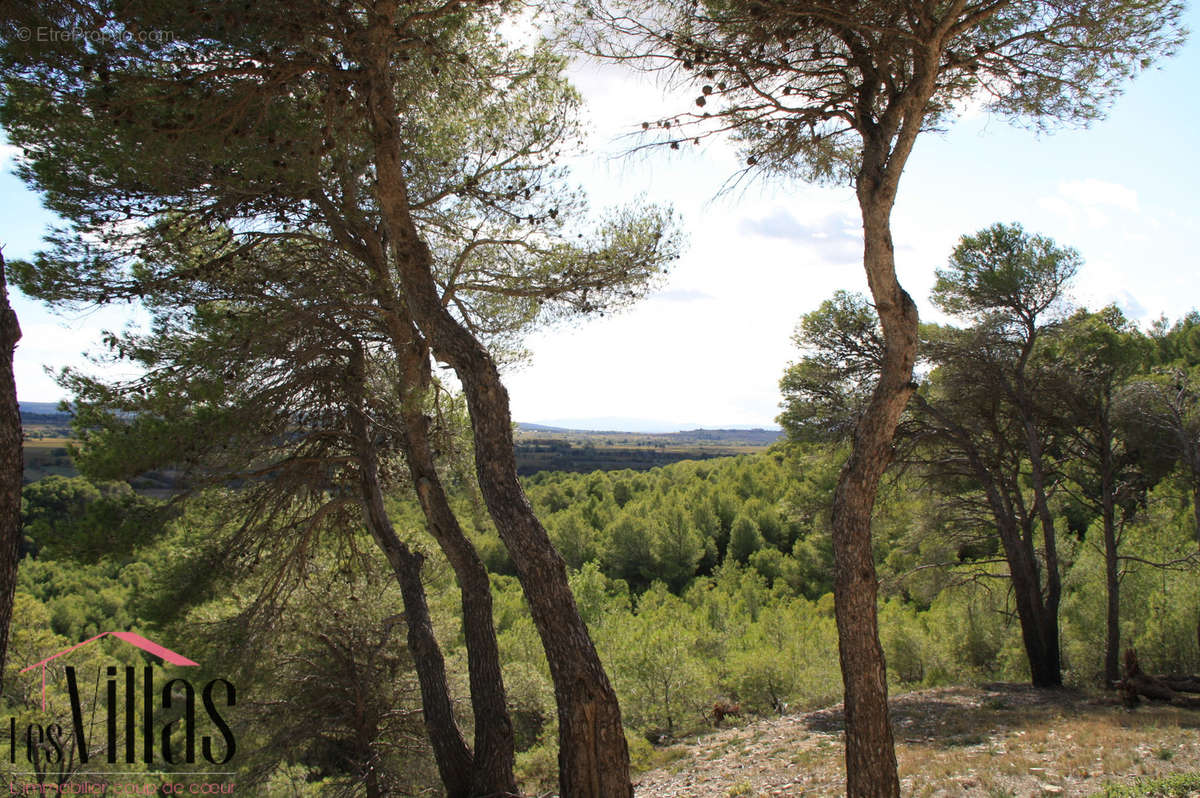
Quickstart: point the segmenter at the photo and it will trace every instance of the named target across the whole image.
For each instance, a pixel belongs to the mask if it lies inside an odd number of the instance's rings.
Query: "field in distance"
[[[779,430],[749,429],[700,429],[668,433],[653,433],[577,430],[523,423],[517,425],[515,439],[519,474],[527,475],[546,470],[582,472],[624,469],[643,470],[687,459],[703,459],[764,451],[783,435]]]
[[[783,435],[779,430],[749,429],[698,429],[668,433],[580,430],[521,423],[516,426],[515,445],[519,473],[523,476],[545,471],[645,470],[687,459],[704,459],[765,451]],[[69,415],[60,412],[55,404],[21,402],[25,442],[25,483],[32,482],[50,474],[71,476],[76,473],[66,450],[72,441]],[[155,488],[170,487],[156,484]]]

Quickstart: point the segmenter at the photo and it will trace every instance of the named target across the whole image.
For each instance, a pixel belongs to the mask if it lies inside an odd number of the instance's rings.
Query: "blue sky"
[[[588,104],[591,127],[589,154],[575,160],[574,171],[598,211],[637,196],[675,205],[687,230],[688,248],[656,294],[623,313],[562,325],[530,336],[531,361],[507,375],[515,418],[530,422],[665,429],[728,425],[772,426],[779,400],[777,383],[787,363],[796,357],[790,338],[797,319],[838,289],[865,290],[857,209],[851,189],[754,182],[717,196],[739,162],[726,145],[620,158],[625,134],[674,107],[655,86],[616,68],[579,63],[572,73]],[[1094,307],[1115,301],[1130,315],[1148,323],[1163,313],[1173,319],[1200,305],[1200,164],[1200,112],[1195,101],[1200,70],[1200,47],[1193,38],[1176,56],[1134,80],[1106,118],[1086,129],[1061,129],[1047,136],[981,115],[966,115],[942,134],[924,134],[908,166],[892,221],[900,278],[928,318],[935,318],[926,298],[935,274],[959,236],[997,222],[1015,222],[1079,250],[1087,262],[1073,287],[1078,303]],[[103,328],[119,328],[137,315],[128,307],[55,317],[31,299],[13,297],[25,335],[17,355],[18,395],[28,401],[54,401],[63,395],[43,369],[79,364]],[[0,183],[0,242],[8,259],[31,256],[53,219],[14,176],[6,149]],[[1200,29],[1200,13],[1189,7],[1189,28]]]

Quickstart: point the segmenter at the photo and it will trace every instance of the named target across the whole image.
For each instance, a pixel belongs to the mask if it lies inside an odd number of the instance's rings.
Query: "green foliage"
[[[1151,336],[1157,346],[1159,362],[1165,364],[1178,364],[1188,368],[1200,365],[1200,311],[1194,310],[1177,320],[1172,326],[1164,317],[1155,324],[1151,332]]]
[[[764,541],[757,524],[754,520],[746,515],[740,514],[734,519],[731,529],[729,545],[727,554],[728,558],[736,562],[743,563],[748,562],[751,556],[762,548]]]
[[[127,483],[113,482],[93,483],[82,477],[70,478],[52,475],[26,486],[22,491],[22,515],[26,540],[29,551],[39,557],[67,558],[85,562],[93,561],[103,556],[127,556],[136,548],[146,544],[161,531],[165,516],[159,503],[135,493]]]
[[[784,411],[777,419],[792,441],[823,441],[848,440],[865,405],[874,377],[882,366],[883,342],[875,310],[862,295],[837,290],[834,296],[803,317],[792,340],[805,356],[799,362],[789,365],[780,383]]]
[[[1200,773],[1185,774],[1181,773],[1156,779],[1137,779],[1132,785],[1120,784],[1109,784],[1100,792],[1095,793],[1091,798],[1185,798],[1200,789]]]
[[[606,573],[615,578],[624,580],[641,589],[647,586],[652,579],[653,569],[653,559],[651,545],[655,530],[647,528],[653,520],[623,510],[620,515],[605,528],[603,535],[600,560]]]
[[[697,650],[701,629],[694,623],[691,608],[682,600],[668,593],[660,584],[643,594],[633,615],[612,619],[604,628],[601,647],[612,667],[614,680],[628,722],[636,728],[647,729],[673,736],[683,720],[694,726],[712,690],[712,674]]]
[[[710,573],[730,556],[744,563],[757,552],[764,552],[758,561],[771,579],[796,570],[788,557],[802,526],[793,507],[784,500],[784,489],[792,464],[779,453],[763,458],[742,456],[701,462],[686,461],[647,472],[598,472],[591,475],[546,472],[532,479],[529,497],[568,564],[577,569],[594,560],[609,577],[626,581],[636,593],[645,590],[655,580],[664,582],[673,592],[681,593],[696,576]],[[738,544],[731,549],[731,535],[737,526]],[[563,509],[562,501],[572,502],[570,509]]]
[[[1083,260],[1075,250],[1060,247],[1044,235],[1026,234],[1019,224],[1008,225],[996,224],[973,235],[963,236],[951,255],[947,268],[937,270],[937,278],[931,296],[935,304],[949,314],[979,322],[997,315],[1020,326],[1031,326],[1036,318],[1062,307],[1066,285],[1074,277]]]
[[[616,580],[606,577],[596,562],[589,562],[580,570],[571,575],[570,584],[584,621],[590,625],[600,625],[608,615],[630,612],[632,606],[628,586],[623,580]]]
[[[944,126],[968,98],[982,98],[989,111],[1046,127],[1062,122],[1084,123],[1099,117],[1127,80],[1173,50],[1183,41],[1182,2],[1113,0],[1085,3],[1031,2],[996,4],[973,2],[929,7],[917,2],[859,2],[850,13],[832,13],[824,2],[725,0],[693,3],[682,0],[592,0],[581,4],[578,37],[585,48],[652,72],[669,68],[687,93],[687,108],[644,126],[655,141],[676,146],[698,136],[728,134],[740,145],[747,168],[812,180],[851,182],[876,168],[894,181],[918,133]]]
[[[382,556],[365,556],[351,566],[329,549],[314,552],[301,578],[267,604],[257,598],[264,593],[256,581],[276,579],[271,573],[236,576],[232,592],[194,608],[176,628],[191,631],[191,645],[206,662],[219,662],[221,671],[238,685],[239,694],[255,696],[236,715],[240,749],[240,780],[256,789],[309,774],[324,782],[318,795],[336,794],[372,779],[385,791],[412,792],[439,782],[424,731],[417,678],[407,644],[402,599],[394,578]],[[426,566],[431,593],[452,600],[430,599],[431,609],[449,636],[457,632],[454,601],[445,569]],[[259,656],[265,650],[274,653],[268,661]]]
[[[651,544],[651,553],[655,567],[654,576],[663,580],[673,589],[677,590],[683,587],[693,576],[701,559],[705,553],[705,541],[679,503],[674,503],[662,511],[663,521],[654,528]]]
[[[750,710],[761,713],[779,713],[823,705],[836,699],[841,689],[837,658],[837,635],[833,619],[819,613],[814,603],[801,599],[771,602],[746,629],[731,649],[726,678],[733,694],[737,695]]]
[[[520,751],[516,754],[515,773],[519,782],[528,790],[533,790],[537,794],[543,794],[553,790],[558,781],[558,765],[556,753],[550,745],[544,745],[525,751]]]
[[[579,508],[574,508],[543,517],[543,522],[557,551],[561,554],[571,568],[578,569],[596,558],[597,554],[595,532]]]

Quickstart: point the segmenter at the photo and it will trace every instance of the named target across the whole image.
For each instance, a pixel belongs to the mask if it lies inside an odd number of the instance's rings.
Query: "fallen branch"
[[[1144,673],[1141,668],[1134,649],[1127,649],[1124,658],[1124,678],[1115,684],[1126,706],[1134,706],[1144,697],[1151,700],[1165,701],[1177,706],[1200,709],[1200,698],[1185,695],[1185,693],[1200,693],[1200,677],[1187,675],[1173,675],[1155,676]]]

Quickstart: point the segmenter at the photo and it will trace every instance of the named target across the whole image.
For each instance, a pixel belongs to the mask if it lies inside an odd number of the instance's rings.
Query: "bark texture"
[[[22,430],[13,370],[14,349],[22,334],[17,317],[9,302],[4,261],[0,252],[0,695],[3,691],[3,679],[12,614],[22,531],[20,512],[21,491],[23,476]]]
[[[433,275],[432,256],[416,230],[409,207],[395,97],[389,80],[391,31],[396,13],[395,1],[376,4],[368,28],[363,67],[375,154],[376,188],[404,296],[415,323],[426,336],[436,356],[454,367],[467,399],[475,441],[477,474],[484,500],[513,561],[545,650],[555,688],[559,725],[560,794],[565,798],[632,798],[628,752],[616,698],[569,588],[565,565],[531,508],[517,477],[508,398],[494,361],[479,341],[444,308]]]
[[[915,305],[896,280],[893,248],[889,226],[890,202],[859,188],[864,225],[864,267],[884,332],[885,352],[879,381],[856,428],[853,450],[839,477],[832,513],[835,611],[839,637],[839,654],[845,694],[847,791],[852,798],[899,798],[899,785],[892,730],[889,722],[885,660],[878,634],[877,605],[877,581],[871,537],[871,517],[879,482],[893,455],[892,439],[901,414],[913,390],[912,373],[917,347],[917,314]]]
[[[1036,687],[1050,688],[1062,686],[1057,615],[1057,606],[1046,599],[1040,586],[1039,566],[1032,542],[1028,536],[1022,536],[1012,524],[1002,524],[1000,533],[1011,575],[1014,599],[1021,627],[1022,637],[1030,667],[1032,684]]]
[[[430,739],[436,764],[448,798],[469,798],[472,794],[474,758],[455,721],[443,656],[434,632],[420,573],[423,562],[423,556],[411,550],[397,535],[387,515],[379,482],[377,456],[369,436],[369,426],[360,403],[349,414],[358,457],[361,496],[369,532],[387,558],[400,587],[404,606],[408,642],[418,677],[425,726]],[[362,355],[358,351],[349,376],[355,387],[362,385]]]
[[[403,426],[403,455],[426,521],[427,528],[447,558],[460,586],[464,637],[468,661],[468,671],[475,728],[472,787],[474,796],[497,796],[518,794],[514,774],[515,738],[508,710],[494,623],[490,580],[486,569],[452,509],[438,473],[430,437],[431,419],[423,413],[419,400],[431,383],[429,349],[403,303],[397,300],[386,271],[384,252],[375,252],[371,260],[376,267],[377,283],[386,287],[377,298],[386,315],[389,333],[400,370],[402,402],[399,410]]]
[[[928,44],[912,50],[912,80],[904,90],[885,99],[885,111],[874,113],[882,98],[881,68],[869,52],[860,52],[858,65],[865,78],[856,91],[858,115],[855,126],[862,138],[861,160],[854,181],[863,224],[865,274],[883,333],[884,351],[879,378],[855,431],[852,452],[839,477],[832,511],[835,611],[839,636],[839,653],[845,691],[847,798],[899,798],[900,788],[887,702],[886,665],[878,634],[877,583],[871,539],[871,517],[880,480],[894,454],[893,437],[903,410],[916,387],[912,380],[918,345],[918,313],[914,302],[898,282],[890,221],[902,173],[920,131],[928,102],[935,90],[940,54],[950,33],[951,15],[927,31]]]

